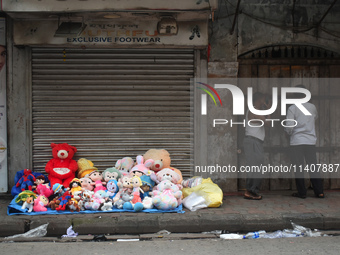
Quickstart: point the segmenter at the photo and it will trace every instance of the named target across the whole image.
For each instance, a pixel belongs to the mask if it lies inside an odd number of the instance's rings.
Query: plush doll
[[[142,182],[142,186],[140,187],[143,191],[144,192],[140,194],[142,199],[142,201],[145,197],[149,196],[149,192],[154,188],[155,184],[155,183],[152,179],[151,181],[151,177],[146,175],[142,175],[140,178]]]
[[[52,189],[50,188],[49,184],[39,184],[37,187],[36,192],[37,190],[37,194],[46,196],[47,198],[51,197],[54,193]]]
[[[133,187],[132,193],[133,197],[131,203],[134,204],[138,202],[142,202],[141,198],[140,193],[144,193],[144,192],[140,187],[142,186],[142,182],[140,178],[137,176],[135,176],[131,178],[131,183]]]
[[[116,180],[109,180],[106,185],[107,191],[106,191],[110,199],[113,199],[115,197],[119,190],[118,183]]]
[[[113,205],[112,200],[107,200],[109,201],[104,202],[101,208],[102,211],[112,211],[113,209]]]
[[[78,169],[77,177],[80,179],[91,173],[92,171],[99,170],[94,166],[93,162],[84,158],[81,158],[77,161]]]
[[[64,189],[63,185],[62,185],[58,183],[54,184],[52,189],[53,189],[55,196],[56,194],[58,198],[56,199],[60,201],[59,206],[55,209],[58,211],[64,211],[66,208],[67,203],[72,197],[68,190],[66,189]]]
[[[89,202],[85,203],[85,208],[88,210],[99,210],[104,203],[105,202],[106,192],[102,190],[98,190],[100,191],[95,192],[93,196],[92,197]]]
[[[33,208],[34,201],[34,197],[28,197],[24,202],[21,208],[21,209],[25,210],[27,208],[29,213],[32,212]]]
[[[28,208],[29,210],[29,212],[31,212],[33,208],[33,200],[37,198],[37,194],[32,191],[28,190],[25,190],[18,194],[15,200],[15,202],[19,204],[23,203],[22,205],[22,209],[24,209]]]
[[[173,193],[176,194],[175,196],[177,200],[178,204],[178,205],[182,204],[182,203],[183,193],[181,193],[182,195],[180,196],[178,196],[179,192],[178,191],[182,192],[178,184],[176,185],[172,183],[171,186],[170,184]]]
[[[153,207],[152,199],[153,200],[151,197],[146,196],[146,198],[145,196],[142,202],[144,210],[145,209],[152,209]]]
[[[112,200],[109,197],[108,193],[104,191],[100,190],[101,191],[97,191],[94,196],[99,198],[101,201],[101,205],[100,210],[104,211],[108,211],[112,210],[113,206]]]
[[[153,204],[157,209],[164,210],[170,210],[175,209],[178,205],[178,201],[177,199],[181,198],[182,194],[182,192],[178,190],[174,193],[174,188],[176,191],[176,185],[169,181],[169,180],[165,180],[163,181],[157,185],[157,189],[152,192],[153,199],[152,200]]]
[[[52,189],[50,188],[49,183],[46,183],[46,180],[44,175],[41,175],[37,177],[36,178],[35,184],[37,185],[36,188],[35,192],[40,195],[43,195],[47,197],[47,198],[51,197],[54,193]]]
[[[161,171],[157,172],[156,176],[159,183],[165,180],[168,180],[177,185],[179,189],[181,189],[183,188],[181,184],[179,184],[179,182],[181,178],[175,171],[169,168],[163,168]]]
[[[57,144],[51,143],[52,152],[53,158],[46,165],[45,169],[48,176],[50,180],[52,188],[55,183],[61,184],[65,187],[68,187],[73,178],[75,178],[75,173],[78,168],[77,162],[72,159],[77,150],[75,147],[71,146],[66,143],[61,144]]]
[[[136,157],[136,161],[137,163],[130,171],[130,175],[131,177],[136,176],[140,177],[143,175],[151,176],[150,177],[151,179],[156,182],[157,180],[157,178],[154,172],[155,171],[150,170],[150,168],[153,164],[154,163],[152,159],[151,159],[144,161],[144,160],[143,156],[140,155]]]
[[[80,206],[79,208],[78,201],[75,199],[74,198],[70,199],[67,203],[67,206],[70,211],[72,212],[76,211],[79,212],[80,210]]]
[[[92,180],[91,179],[87,177],[84,177],[80,179],[81,185],[82,190],[85,191],[83,190],[93,191],[94,187],[94,184]]]
[[[181,184],[182,180],[183,180],[181,171],[171,166],[171,160],[170,155],[168,151],[164,149],[149,149],[144,155],[144,160],[152,159],[154,160],[154,164],[152,165],[150,169],[154,171],[156,173],[163,169],[164,168],[169,168],[175,171],[180,177],[178,184]]]
[[[136,202],[138,203],[132,204],[133,209],[135,212],[139,212],[143,210],[144,208],[143,204],[140,202]]]
[[[95,186],[94,191],[95,192],[99,191],[100,190],[106,190],[105,186],[102,186],[106,184],[106,183],[101,180],[103,180],[102,175],[99,171],[92,171],[88,176],[94,183]]]
[[[130,194],[123,192],[125,193],[121,193],[119,198],[114,204],[115,207],[119,209],[122,209],[124,204],[127,202],[129,202],[133,199],[133,195],[128,195]]]
[[[24,175],[25,169],[22,170],[18,171],[17,171],[14,177],[14,184],[11,189],[11,194],[14,198],[15,197],[20,193],[22,192],[20,183],[17,188],[17,183],[19,182],[19,181]],[[33,172],[31,173],[35,178],[35,182],[33,181],[32,191],[36,192],[36,189],[35,191],[37,184],[36,185],[37,180],[37,177],[43,175],[45,178],[46,183],[49,183],[48,177],[39,172]],[[26,189],[24,190],[29,190],[28,186],[24,188]],[[23,177],[22,182],[24,179]],[[33,180],[34,180],[34,178],[31,179]],[[29,181],[32,182],[31,180]],[[29,178],[31,178],[30,176]]]
[[[143,175],[149,175],[149,176],[154,172],[150,170],[150,168],[153,164],[155,162],[151,159],[146,161],[145,162],[143,156],[139,155],[136,158],[136,160],[137,164],[133,167],[132,167],[130,171],[130,175],[136,175],[139,177]]]
[[[117,161],[115,165],[115,168],[121,172],[121,174],[125,175],[129,174],[129,173],[131,169],[134,165],[134,160],[130,157],[124,157],[124,158]]]
[[[120,180],[119,178],[118,185],[119,187],[122,191],[130,193],[132,192],[131,178],[127,176],[123,176]]]
[[[118,179],[120,179],[122,175],[121,172],[114,167],[110,167],[112,168],[107,168],[103,173],[103,177],[105,182],[107,183],[110,180],[114,180],[118,181]]]
[[[28,190],[25,190],[18,194],[15,200],[16,203],[21,204],[21,203],[26,201],[29,197],[33,197],[35,199],[37,198],[37,194],[32,191]]]
[[[75,191],[72,193],[73,199],[75,199],[78,203],[80,201],[82,197],[83,191],[82,190],[80,191]]]
[[[131,178],[128,176],[123,176],[123,177],[119,179],[118,184],[119,190],[115,197],[113,199],[114,202],[116,202],[120,199],[120,195],[123,193],[126,193],[131,194],[132,192],[132,188],[133,188],[131,184]]]
[[[33,209],[35,212],[40,212],[47,211],[47,208],[46,207],[48,206],[49,202],[48,198],[43,195],[39,195],[37,198],[37,199],[34,200],[34,204]]]
[[[82,185],[81,181],[77,178],[74,178],[70,183],[70,185],[69,186],[71,195],[74,195],[75,193],[80,191],[81,193],[82,189]]]
[[[33,188],[36,189],[38,185],[42,184],[46,184],[46,180],[44,175],[38,175],[40,176],[36,176],[35,179],[34,183]]]
[[[21,191],[27,190],[32,190],[32,186],[33,186],[36,179],[32,173],[33,172],[29,169],[24,169],[24,175],[20,178],[16,184],[16,187],[19,187],[20,185]]]
[[[91,200],[93,195],[94,195],[94,191],[84,190],[81,195],[81,199],[78,202],[78,206],[81,208],[79,209],[83,211],[87,208],[85,208],[85,204],[90,203]]]
[[[48,207],[49,207],[53,210],[57,210],[55,209],[58,208],[60,203],[59,197],[55,197],[49,202]]]

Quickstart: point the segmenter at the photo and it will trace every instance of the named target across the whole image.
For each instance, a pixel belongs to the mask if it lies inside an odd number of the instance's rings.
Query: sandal
[[[303,199],[307,198],[306,197],[306,195],[301,195],[298,193],[293,193],[292,196],[295,197]]]
[[[255,200],[261,200],[262,198],[262,196],[258,194],[248,191],[246,191],[244,195],[244,199]]]
[[[316,195],[317,198],[325,198],[325,196],[322,192],[321,194]]]

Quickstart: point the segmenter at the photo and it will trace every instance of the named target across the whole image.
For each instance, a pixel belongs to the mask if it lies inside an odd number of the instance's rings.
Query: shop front
[[[3,5],[3,9],[6,13],[8,25],[8,76],[7,87],[8,111],[8,171],[9,179],[8,187],[12,186],[16,172],[25,168],[31,168],[36,172],[44,172],[46,164],[52,156],[51,143],[68,143],[77,148],[76,159],[85,158],[92,161],[100,171],[115,165],[116,161],[128,156],[134,158],[153,148],[168,150],[172,159],[171,164],[181,170],[184,178],[191,176],[195,163],[193,98],[190,80],[206,72],[201,55],[205,54],[208,44],[208,24],[212,6],[193,5],[194,9],[183,6],[184,10],[144,11],[127,10],[128,6],[120,6],[119,12],[109,12],[96,9],[72,12],[71,6],[62,8],[58,6],[47,11],[40,6],[25,6],[24,0],[19,13],[17,7],[9,3]],[[65,1],[69,4],[75,1]]]

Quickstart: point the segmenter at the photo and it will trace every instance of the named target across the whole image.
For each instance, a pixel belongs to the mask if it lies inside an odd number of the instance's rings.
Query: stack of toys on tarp
[[[136,156],[136,162],[130,157],[126,157],[116,162],[115,167],[108,168],[102,172],[98,170],[90,160],[81,157],[77,162],[72,158],[78,149],[66,143],[58,144],[51,144],[53,158],[47,162],[45,169],[47,175],[33,172],[28,169],[20,170],[15,177],[15,184],[11,192],[14,198],[8,207],[8,214],[36,214],[81,213],[110,212],[122,211],[147,212],[175,212],[182,213],[182,174],[179,170],[170,166],[171,159],[169,153],[163,149],[150,149],[143,155]]]

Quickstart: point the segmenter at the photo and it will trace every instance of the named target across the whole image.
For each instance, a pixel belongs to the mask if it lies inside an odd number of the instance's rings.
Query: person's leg
[[[251,138],[246,137],[244,141],[244,149],[246,161],[246,165],[250,167],[255,166],[259,166],[264,163],[264,158],[263,145],[261,142]],[[247,172],[246,188],[248,192],[246,192],[246,196],[250,195],[254,195],[258,198],[261,198],[258,194],[260,186],[262,182],[262,178],[261,173],[251,172]]]
[[[324,192],[323,187],[323,181],[321,177],[320,172],[317,171],[317,165],[316,149],[314,145],[305,145],[304,148],[306,163],[307,164],[309,168],[310,178],[313,188],[314,192],[317,197],[323,197]]]
[[[296,172],[295,173],[295,178],[296,186],[298,193],[299,194],[294,194],[292,195],[296,196],[303,198],[306,197],[307,190],[305,186],[304,173],[303,168],[304,170],[304,154],[303,145],[298,145],[296,146],[291,146],[291,161],[292,163],[295,167]],[[300,166],[302,166],[302,170],[301,168]]]
[[[252,193],[257,195],[259,192],[260,187],[262,182],[262,178],[254,177],[249,177],[251,178],[247,178],[246,185],[248,191],[252,192]]]

